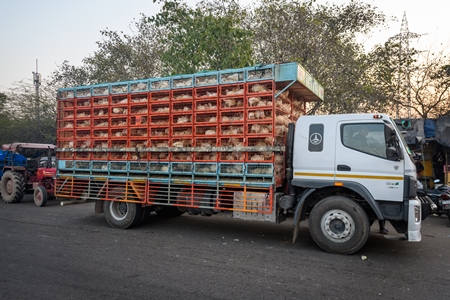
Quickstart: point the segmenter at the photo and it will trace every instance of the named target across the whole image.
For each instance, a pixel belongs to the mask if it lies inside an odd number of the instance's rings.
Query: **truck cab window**
[[[359,123],[357,124],[349,124],[343,125],[342,130],[342,141],[345,146],[352,149],[366,153],[384,158],[386,158],[386,146],[384,134],[384,124],[363,124]]]

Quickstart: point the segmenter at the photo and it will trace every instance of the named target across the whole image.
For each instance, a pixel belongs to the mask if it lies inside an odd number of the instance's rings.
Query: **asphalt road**
[[[395,241],[377,233],[377,223],[372,227],[373,231],[365,247],[354,255],[336,255],[325,253],[316,246],[309,235],[306,223],[302,223],[299,241],[294,245],[290,243],[292,225],[290,221],[279,224],[234,220],[225,214],[208,217],[184,215],[173,219],[161,219],[154,215],[149,222],[131,230],[111,229],[101,215],[94,215],[93,203],[61,207],[57,201],[49,201],[46,207],[38,208],[29,198],[18,204],[0,203],[0,299],[217,299],[450,299],[450,224],[449,219],[433,216],[423,222],[423,242],[415,243]],[[396,235],[388,223],[391,237]]]

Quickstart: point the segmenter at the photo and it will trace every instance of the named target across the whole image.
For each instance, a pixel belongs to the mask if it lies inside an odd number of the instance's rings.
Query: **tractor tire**
[[[324,199],[315,205],[312,210],[309,217],[309,227],[310,233],[313,239],[318,246],[325,251],[338,254],[351,254],[362,248],[366,243],[370,233],[370,226],[368,218],[364,210],[354,201],[348,198],[341,196],[331,196]]]
[[[48,194],[46,189],[42,186],[38,186],[34,191],[33,196],[34,202],[38,207],[42,207],[46,205],[48,198]]]
[[[21,173],[10,171],[6,171],[1,179],[0,184],[0,192],[3,199],[5,203],[17,203],[21,202],[25,193],[25,181],[23,176]]]

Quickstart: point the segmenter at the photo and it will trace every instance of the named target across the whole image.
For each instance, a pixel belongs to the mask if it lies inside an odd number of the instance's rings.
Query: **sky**
[[[151,0],[54,0],[0,0],[0,91],[6,91],[16,83],[22,82],[32,83],[32,72],[38,70],[44,79],[49,78],[52,72],[65,60],[74,65],[81,65],[82,59],[94,53],[97,49],[96,42],[102,39],[100,31],[107,29],[118,31],[130,32],[130,23],[140,18],[140,14],[153,15],[159,11],[160,5],[156,4]],[[388,23],[389,29],[379,28],[374,31],[371,36],[359,36],[360,40],[365,44],[367,49],[378,43],[384,43],[388,38],[400,33],[402,18],[406,11],[409,31],[414,33],[423,34],[419,39],[411,40],[410,45],[420,50],[428,50],[440,44],[450,45],[450,23],[447,16],[450,9],[450,1],[434,0],[421,1],[415,0],[360,0],[376,7],[382,12],[397,19]],[[333,3],[341,5],[350,2],[350,0],[316,0],[318,4]],[[247,0],[240,0],[241,5],[247,5],[253,1]],[[195,5],[196,0],[187,0],[189,4]]]

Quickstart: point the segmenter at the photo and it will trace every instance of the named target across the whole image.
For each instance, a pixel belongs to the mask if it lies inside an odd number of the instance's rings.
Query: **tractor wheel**
[[[46,205],[48,198],[48,194],[46,189],[42,186],[38,186],[34,191],[33,196],[34,202],[38,207],[42,207]]]
[[[324,199],[315,205],[312,210],[309,217],[309,226],[311,235],[313,239],[320,248],[330,253],[343,254],[351,254],[357,251],[363,247],[369,237],[370,231],[369,221],[365,212],[357,203],[345,197],[339,196],[331,196]]]
[[[25,181],[21,173],[10,171],[6,171],[3,175],[0,182],[0,192],[4,202],[9,203],[17,203],[21,202],[25,193]]]

